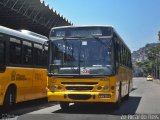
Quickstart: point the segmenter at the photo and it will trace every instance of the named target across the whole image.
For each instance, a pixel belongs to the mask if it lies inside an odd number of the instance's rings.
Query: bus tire
[[[16,101],[16,88],[14,86],[10,86],[7,90],[6,94],[5,95],[4,102],[3,106],[5,111],[8,111],[9,110],[15,105]]]
[[[121,104],[122,97],[121,94],[121,87],[122,89],[121,85],[122,87],[121,82],[119,88],[119,93],[117,102],[114,104],[114,108],[117,109],[119,109]]]
[[[60,106],[62,110],[67,110],[69,107],[69,102],[60,102]]]

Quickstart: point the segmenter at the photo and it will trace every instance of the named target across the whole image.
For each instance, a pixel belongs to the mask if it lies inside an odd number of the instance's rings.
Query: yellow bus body
[[[50,49],[49,53],[48,80],[48,101],[55,101],[60,102],[61,108],[65,110],[69,107],[69,102],[91,102],[114,103],[118,107],[121,102],[122,97],[129,98],[129,94],[132,88],[132,69],[131,52],[125,43],[112,26],[62,26],[60,27],[56,27],[51,29],[50,36],[49,49]],[[108,70],[104,71],[105,66]]]
[[[7,28],[3,26],[0,26],[0,106],[5,106],[3,107],[7,110],[8,109],[16,103],[35,99],[43,98],[47,97],[47,93],[46,89],[47,83],[47,55],[48,47],[46,46],[43,47],[44,42],[48,40],[45,36],[40,35],[36,33],[32,33],[37,35],[37,36]]]
[[[117,75],[108,77],[100,78],[63,78],[49,77],[48,80],[48,101],[68,102],[103,102],[116,103],[118,99],[120,82],[121,82],[122,86],[121,87],[121,96],[123,97],[127,95],[130,91],[132,88],[132,70],[125,67],[120,67]],[[69,86],[71,86],[74,88],[78,88],[93,87],[93,89],[91,90],[67,90],[65,89]],[[102,98],[101,99],[100,95],[106,95],[109,97]],[[52,91],[52,87],[55,86],[56,86],[57,89],[55,90]],[[108,86],[108,88],[107,90],[103,90],[104,86]],[[100,85],[102,88],[101,90],[97,90],[97,89]],[[57,88],[62,88],[60,89]]]
[[[47,97],[47,93],[46,89],[47,83],[47,71],[46,69],[36,68],[32,68],[10,67],[6,67],[6,69],[4,73],[0,73],[0,105],[3,105],[5,95],[9,86],[14,85],[16,88],[16,103],[24,101],[30,100]]]

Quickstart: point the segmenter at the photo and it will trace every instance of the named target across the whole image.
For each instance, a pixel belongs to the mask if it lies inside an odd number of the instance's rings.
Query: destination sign
[[[112,32],[112,31],[111,27],[74,27],[72,28],[61,28],[53,29],[51,32],[50,37],[81,37],[96,36],[111,36]]]

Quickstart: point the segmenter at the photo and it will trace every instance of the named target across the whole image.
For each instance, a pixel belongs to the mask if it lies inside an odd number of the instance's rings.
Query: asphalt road
[[[122,102],[120,109],[115,109],[109,104],[101,104],[97,103],[91,104],[72,104],[67,112],[61,110],[59,105],[56,103],[47,103],[45,100],[33,101],[25,103],[18,104],[15,108],[8,113],[7,114],[3,114],[2,119],[7,118],[15,120],[15,119],[22,120],[109,120],[130,119],[136,119],[139,117],[142,119],[151,119],[155,118],[156,119],[160,119],[160,85],[155,82],[150,81],[146,81],[145,78],[134,78],[133,81],[133,89],[128,100]],[[141,114],[141,116],[136,116],[137,114]],[[146,116],[149,114],[154,114],[154,115]],[[155,115],[159,114],[159,116]]]

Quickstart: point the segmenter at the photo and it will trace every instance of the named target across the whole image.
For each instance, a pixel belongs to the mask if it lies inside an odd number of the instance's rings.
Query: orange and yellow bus
[[[43,46],[44,42],[48,40],[47,37],[31,32],[25,30],[21,31],[19,31],[0,26],[0,106],[4,106],[5,108],[9,108],[15,104],[16,103],[40,98],[44,98],[47,97],[47,93],[46,89],[47,83],[47,58],[48,48],[47,46]],[[30,33],[34,34],[36,35],[30,35]]]
[[[123,97],[128,98],[130,92],[132,88],[132,70],[131,53],[129,49],[122,39],[118,34],[113,27],[109,26],[66,26],[64,27],[58,27],[52,28],[50,32],[49,43],[49,64],[48,77],[48,101],[59,101],[62,109],[66,109],[69,107],[69,103],[84,102],[94,102],[113,103],[117,106],[119,106]]]

